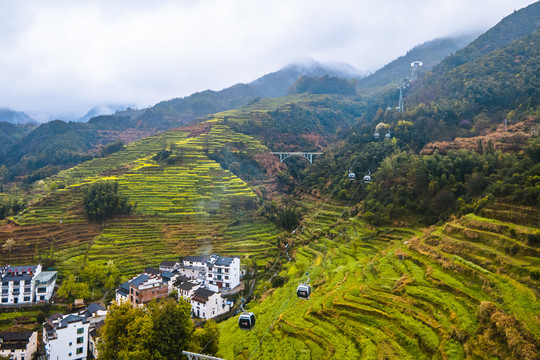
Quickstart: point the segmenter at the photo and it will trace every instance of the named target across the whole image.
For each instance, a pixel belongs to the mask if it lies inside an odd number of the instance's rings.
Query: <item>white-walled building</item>
[[[49,301],[53,294],[57,275],[56,271],[47,271],[43,272],[40,264],[36,265],[14,266],[7,266],[0,268],[0,276],[1,280],[0,285],[1,292],[0,296],[0,304],[5,305],[9,305],[26,304],[36,302]]]
[[[169,261],[165,260],[160,263],[159,268],[160,271],[166,271],[173,272],[177,270],[181,265],[179,262],[173,261]]]
[[[31,360],[36,352],[37,350],[37,331],[26,331],[24,332],[0,332],[0,357],[3,357],[15,360]]]
[[[220,294],[204,288],[199,288],[195,290],[191,298],[192,312],[193,315],[202,318],[206,319],[210,319],[225,313],[230,310],[230,305],[222,298]]]
[[[176,287],[178,294],[178,298],[184,298],[189,302],[195,291],[201,287],[201,284],[196,281],[192,280],[188,280],[190,281],[185,281],[180,284],[179,283]]]
[[[216,256],[218,257],[207,262],[207,268],[206,279],[208,286],[208,288],[214,291],[218,291],[222,289],[227,290],[235,289],[240,283],[240,259],[237,257],[232,257]]]
[[[66,360],[70,359],[79,360],[87,360],[88,352],[89,321],[85,317],[72,314],[66,315],[56,314],[49,318],[43,326],[43,342],[45,346],[46,354],[48,360]]]

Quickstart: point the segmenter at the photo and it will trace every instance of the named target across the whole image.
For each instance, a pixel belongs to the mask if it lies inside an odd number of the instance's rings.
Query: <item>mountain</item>
[[[82,117],[73,121],[80,122],[86,122],[91,118],[103,115],[111,115],[117,112],[126,110],[131,106],[119,105],[99,105],[101,106],[96,106],[91,109]]]
[[[73,153],[98,144],[97,137],[160,126],[177,124],[176,128],[134,141],[105,156],[96,157],[27,186],[19,186],[0,197],[0,265],[39,263],[59,271],[58,284],[91,302],[113,294],[122,277],[129,278],[150,266],[192,255],[215,254],[240,257],[245,271],[244,307],[258,319],[250,332],[238,328],[239,297],[230,296],[236,307],[219,325],[218,358],[296,359],[538,359],[540,355],[540,261],[540,139],[530,133],[540,128],[538,32],[532,32],[457,66],[439,67],[410,83],[404,111],[386,110],[386,94],[374,93],[369,98],[348,94],[304,92],[277,98],[250,98],[257,93],[249,84],[164,102],[150,114],[147,109],[94,117],[86,124],[55,122],[25,137],[19,145],[29,147],[17,155],[21,164],[35,161],[36,152],[54,150],[54,133]],[[86,215],[85,197],[101,182],[114,182],[118,197],[137,206],[130,214],[112,215],[98,224]],[[201,108],[233,106],[237,98],[248,105],[212,114],[180,127],[181,120],[203,113],[194,103],[215,100]],[[35,326],[36,310],[23,308],[11,318],[2,320],[5,327]],[[310,299],[298,299],[296,289],[301,283],[310,283]],[[307,151],[320,153],[311,162],[296,154]],[[503,114],[511,123],[506,130],[495,125]],[[296,153],[282,162],[271,151]],[[390,139],[373,137],[374,130],[389,134]],[[77,136],[89,131],[95,138]]]
[[[400,85],[402,82],[410,80],[412,76],[416,79],[420,77],[448,56],[467,45],[474,39],[475,35],[468,35],[470,36],[452,37],[435,39],[421,44],[408,51],[405,55],[400,57],[386,65],[372,74],[358,80],[358,89],[362,93],[383,89],[390,85],[395,86]],[[412,73],[412,69],[411,64],[416,61],[420,61],[422,65],[416,69],[416,73]]]
[[[316,62],[312,62],[308,64],[291,64],[275,72],[267,74],[249,83],[249,85],[259,93],[261,97],[276,97],[285,96],[292,85],[302,76],[318,77],[326,75],[349,79],[353,79],[361,76],[360,72],[350,65],[346,64],[325,64]]]
[[[469,45],[446,59],[441,64],[438,69],[440,71],[445,71],[476,59],[493,51],[507,45],[511,42],[531,34],[540,26],[540,2],[536,2],[507,16],[492,28],[480,36]]]
[[[38,124],[38,122],[23,112],[14,111],[6,108],[0,108],[0,121],[15,124]]]

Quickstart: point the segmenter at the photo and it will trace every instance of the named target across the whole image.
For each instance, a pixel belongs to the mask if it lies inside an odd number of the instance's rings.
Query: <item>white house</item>
[[[185,256],[183,260],[183,266],[186,267],[197,267],[204,268],[207,259],[203,256]]]
[[[10,266],[10,265],[0,268],[1,288],[1,296],[0,304],[7,305],[26,304],[36,302],[49,301],[53,294],[57,273],[54,271],[43,272],[40,264],[36,265]]]
[[[36,352],[37,350],[37,331],[27,331],[23,332],[0,332],[0,357],[16,360],[31,360]]]
[[[195,291],[201,287],[201,284],[196,281],[192,280],[188,280],[190,281],[185,281],[179,284],[178,283],[176,287],[178,294],[178,299],[183,298],[189,301],[193,295]]]
[[[232,257],[216,256],[215,260],[207,262],[206,266],[207,266],[206,280],[208,288],[214,291],[225,290],[232,290],[240,284],[240,259],[237,257]]]
[[[115,299],[116,303],[120,304],[129,301],[129,294],[130,288],[129,281],[122,283],[115,293]]]
[[[159,268],[160,271],[166,271],[173,272],[177,270],[181,265],[179,262],[173,261],[169,261],[165,260],[160,263]]]
[[[88,350],[89,322],[85,317],[72,314],[66,315],[56,314],[49,318],[43,325],[43,340],[48,360],[65,360],[69,359],[80,360],[86,360],[88,355]]]
[[[193,315],[202,318],[206,319],[210,319],[225,313],[230,310],[230,305],[222,298],[220,294],[204,288],[198,288],[193,294],[191,298],[192,312]]]

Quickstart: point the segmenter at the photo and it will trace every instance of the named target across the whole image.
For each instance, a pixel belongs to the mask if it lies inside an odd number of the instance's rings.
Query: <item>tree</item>
[[[74,275],[70,275],[67,279],[63,281],[61,286],[57,292],[57,295],[62,298],[66,299],[71,302],[75,299],[88,299],[90,296],[90,290],[87,284],[83,282],[77,282]]]
[[[128,202],[128,198],[118,195],[118,182],[99,182],[91,185],[84,191],[83,204],[84,210],[89,219],[101,223],[111,216],[130,214],[134,207]]]
[[[99,345],[100,359],[110,360],[123,359],[153,359],[157,360],[166,359],[182,359],[182,351],[194,348],[193,339],[194,326],[191,320],[190,313],[191,308],[190,304],[184,301],[177,302],[173,299],[168,298],[158,302],[152,302],[145,308],[132,308],[130,303],[110,306],[102,332],[102,341]]]
[[[6,241],[2,246],[2,250],[8,252],[8,264],[9,262],[11,253],[15,245],[15,242],[13,238],[10,238],[6,240]]]
[[[219,331],[218,325],[213,320],[209,320],[205,322],[204,327],[196,329],[193,336],[195,345],[195,351],[201,353],[209,355],[216,355],[219,349],[219,339],[217,335]]]

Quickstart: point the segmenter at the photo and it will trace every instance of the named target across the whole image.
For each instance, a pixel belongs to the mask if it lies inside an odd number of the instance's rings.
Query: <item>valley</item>
[[[233,308],[215,322],[185,318],[195,337],[185,348],[226,359],[536,359],[540,358],[540,114],[539,78],[540,2],[506,17],[501,23],[459,51],[460,40],[426,43],[406,56],[429,53],[430,68],[416,78],[400,79],[409,72],[409,57],[400,58],[364,80],[313,73],[296,74],[296,67],[217,92],[208,91],[162,102],[146,110],[93,118],[85,126],[55,122],[32,132],[18,129],[17,142],[10,141],[1,174],[0,266],[38,264],[59,274],[54,309],[48,304],[25,309],[0,310],[0,330],[40,330],[43,316],[73,306],[73,299],[110,304],[118,287],[149,267],[191,256],[215,254],[239,258],[244,277],[242,292],[225,297]],[[251,331],[240,330],[238,322],[241,302],[258,319]],[[271,152],[319,152],[312,163],[299,155],[281,160]],[[126,328],[134,338],[153,327],[142,321]],[[308,300],[297,297],[297,286],[309,282],[311,293]],[[140,349],[128,349],[128,358],[145,358]],[[397,107],[397,96],[402,96],[406,107]],[[55,153],[47,162],[39,160]],[[448,48],[456,53],[445,57]]]

